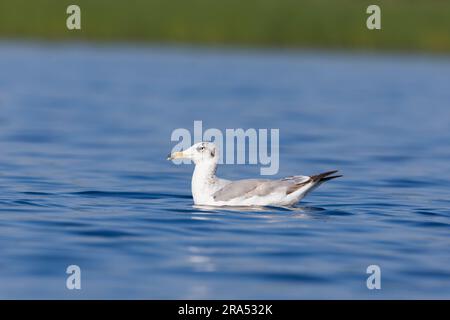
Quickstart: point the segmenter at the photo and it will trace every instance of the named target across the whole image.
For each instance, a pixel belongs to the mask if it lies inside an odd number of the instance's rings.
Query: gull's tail
[[[309,188],[304,192],[303,196],[305,196],[309,193],[314,190],[318,187],[324,182],[333,179],[338,178],[343,176],[341,175],[333,175],[339,171],[337,170],[332,170],[334,171],[330,171],[315,175],[311,176],[310,177],[309,184]]]
[[[305,181],[303,181],[292,186],[287,190],[287,202],[292,205],[299,201],[308,194],[315,189],[320,186],[323,182],[343,176],[335,173],[339,170],[334,170],[311,176]]]
[[[333,175],[339,171],[337,170],[332,170],[334,171],[330,171],[315,175],[311,176],[310,177],[311,181],[318,184],[333,179],[338,178],[343,176],[341,175]]]

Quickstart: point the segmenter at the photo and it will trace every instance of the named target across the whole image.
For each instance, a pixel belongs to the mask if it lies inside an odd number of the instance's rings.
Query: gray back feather
[[[274,192],[284,192],[287,194],[293,192],[294,189],[298,188],[309,180],[309,177],[305,176],[293,176],[279,180],[257,179],[252,179],[240,180],[229,183],[224,187],[213,194],[213,198],[217,201],[227,201],[236,198],[249,198],[253,196],[266,196]]]

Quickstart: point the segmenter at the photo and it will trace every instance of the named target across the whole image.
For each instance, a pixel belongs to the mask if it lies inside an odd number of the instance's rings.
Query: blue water
[[[0,298],[288,298],[450,298],[450,61],[449,57],[355,53],[296,52],[165,47],[62,45],[2,42],[0,52]],[[345,177],[326,183],[291,210],[271,208],[255,211],[195,208],[190,193],[191,165],[176,166],[164,159],[175,144],[169,138],[175,128],[193,129],[193,120],[202,120],[204,128],[280,128],[280,169],[276,177],[298,174],[312,174],[339,168]],[[255,177],[259,174],[259,165],[223,165],[217,174],[228,179]],[[81,290],[66,289],[66,267],[73,264],[81,267]],[[381,290],[366,289],[366,267],[377,264],[381,269]]]

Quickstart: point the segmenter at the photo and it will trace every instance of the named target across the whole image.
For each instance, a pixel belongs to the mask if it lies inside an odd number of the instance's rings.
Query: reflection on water
[[[309,53],[250,52],[223,50],[8,44],[0,44],[0,241],[2,245],[0,264],[0,298],[333,298],[450,298],[449,206],[450,156],[446,134],[449,130],[450,61],[445,58]],[[175,128],[192,128],[194,119],[211,128],[280,128],[280,177],[339,169],[346,177],[323,185],[294,208],[255,207],[251,208],[193,206],[190,190],[191,165],[175,166],[163,159],[173,145],[169,137]],[[257,177],[259,166],[222,165],[218,175],[230,179]],[[76,292],[65,289],[66,267],[74,263],[82,269],[82,291]],[[366,266],[378,264],[382,271],[382,290],[378,292],[366,290]]]
[[[269,212],[278,213],[288,211],[305,211],[303,212],[318,210],[324,210],[320,208],[296,207],[282,207],[260,206],[219,206],[197,205],[193,205],[192,207],[201,211],[204,212],[210,213],[218,210],[223,211],[247,212]]]

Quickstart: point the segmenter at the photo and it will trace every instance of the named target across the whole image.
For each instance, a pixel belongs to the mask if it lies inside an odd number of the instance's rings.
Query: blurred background
[[[6,39],[113,41],[124,41],[154,43],[218,45],[236,45],[249,47],[331,48],[446,52],[450,51],[450,2],[445,0],[398,0],[394,1],[346,0],[335,1],[331,0],[227,0],[132,0],[128,1],[106,0],[37,0],[33,1],[19,0],[14,1],[2,0],[0,4],[0,37]],[[71,3],[81,6],[82,16],[82,30],[71,32],[65,28],[66,9]],[[366,27],[366,8],[373,3],[382,7],[382,31],[369,31]]]

